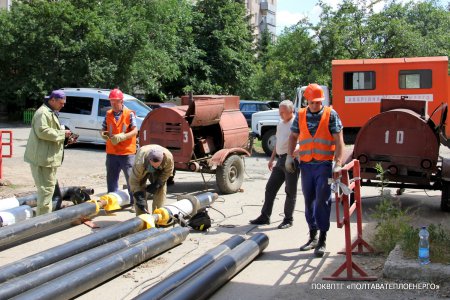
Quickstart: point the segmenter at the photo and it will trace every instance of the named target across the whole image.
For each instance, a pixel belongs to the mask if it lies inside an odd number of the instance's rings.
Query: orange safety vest
[[[307,126],[306,114],[307,108],[300,109],[298,115],[298,123],[300,131],[299,138],[298,138],[300,150],[299,152],[300,160],[304,162],[308,162],[312,160],[325,161],[330,161],[334,159],[335,147],[334,139],[329,130],[329,122],[331,111],[331,107],[325,107],[318,127],[314,137],[312,137]]]
[[[130,114],[135,112],[124,107],[121,115],[118,120],[115,119],[114,114],[112,109],[108,110],[106,114],[106,121],[107,129],[110,135],[111,136],[122,132],[126,133],[130,131]],[[113,145],[110,140],[107,140],[106,145],[106,154],[123,155],[128,155],[136,153],[136,135],[131,138],[121,142],[116,145]]]

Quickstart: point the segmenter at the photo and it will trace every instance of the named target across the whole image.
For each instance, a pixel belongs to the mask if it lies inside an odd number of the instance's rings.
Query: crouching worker
[[[135,205],[136,215],[153,212],[155,209],[163,206],[166,196],[168,179],[172,176],[174,168],[174,163],[173,156],[169,150],[161,146],[152,144],[141,147],[137,152],[130,176],[130,188],[135,200]],[[150,212],[148,209],[146,194],[147,192],[153,194],[152,210]],[[147,186],[146,184],[148,178],[151,183]]]

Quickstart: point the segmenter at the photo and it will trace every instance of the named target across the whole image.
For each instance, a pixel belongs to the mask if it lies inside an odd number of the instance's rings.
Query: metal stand
[[[5,158],[11,158],[13,153],[13,149],[12,145],[13,141],[12,131],[10,130],[0,130],[0,179],[4,178],[3,177],[2,170],[2,159]],[[9,155],[3,154],[3,146],[9,146]],[[9,142],[3,142],[3,134],[9,134]]]
[[[341,171],[337,173],[333,173],[333,182],[338,186],[343,185],[353,191],[354,195],[354,202],[350,207],[350,195],[345,193],[339,193],[339,187],[335,193],[336,199],[336,211],[337,227],[340,228],[344,227],[345,235],[345,252],[338,252],[346,255],[346,260],[330,277],[323,277],[324,280],[353,281],[372,281],[377,280],[377,277],[370,276],[352,260],[352,254],[357,254],[374,253],[374,249],[362,238],[362,216],[361,195],[360,190],[361,186],[360,181],[360,165],[358,160],[354,160],[343,167]],[[351,241],[350,218],[355,209],[357,216],[357,239],[352,245]],[[340,206],[341,202],[343,206],[343,219],[340,218]],[[353,178],[349,180],[349,170],[351,170],[353,174]],[[346,277],[340,277],[340,274],[346,270]],[[354,270],[361,276],[354,276],[353,271]],[[353,252],[353,251],[357,246],[358,250]],[[365,247],[368,251],[363,251]]]

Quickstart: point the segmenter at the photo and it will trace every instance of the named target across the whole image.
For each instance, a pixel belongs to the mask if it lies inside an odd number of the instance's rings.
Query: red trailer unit
[[[447,104],[450,98],[450,77],[448,73],[448,56],[434,57],[397,58],[375,59],[332,60],[332,79],[333,107],[339,114],[345,128],[361,128],[371,118],[380,113],[380,102],[382,98],[389,99],[399,99],[403,97],[407,100],[417,100],[425,102],[425,114],[431,115],[433,111],[443,103]],[[436,124],[441,120],[435,115],[431,117]],[[446,126],[446,136],[450,137],[450,126]]]
[[[217,177],[217,183],[220,191],[224,193],[233,193],[239,190],[242,184],[244,176],[244,167],[242,156],[250,156],[249,132],[245,118],[239,109],[239,96],[203,95],[190,98],[186,96],[182,97],[182,105],[174,107],[163,107],[156,109],[149,113],[143,122],[139,133],[140,145],[158,144],[170,150],[174,157],[176,170],[209,173],[215,173]]]

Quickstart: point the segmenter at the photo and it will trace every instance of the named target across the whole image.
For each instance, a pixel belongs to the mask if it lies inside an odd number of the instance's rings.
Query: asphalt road
[[[299,184],[297,205],[294,217],[294,227],[278,231],[277,226],[282,219],[283,203],[285,195],[283,186],[278,195],[270,225],[258,227],[248,224],[249,220],[258,216],[264,199],[264,188],[270,174],[267,168],[267,158],[260,154],[245,159],[246,173],[242,192],[230,195],[222,195],[209,212],[214,222],[212,227],[207,233],[192,232],[183,244],[124,273],[80,296],[79,299],[130,299],[141,291],[157,282],[201,255],[233,235],[241,235],[247,238],[257,232],[264,232],[269,236],[270,242],[265,252],[217,292],[212,298],[216,300],[243,299],[344,299],[352,298],[367,299],[426,299],[438,297],[450,297],[450,293],[445,286],[438,291],[428,290],[402,290],[364,289],[350,286],[322,285],[337,282],[323,281],[323,276],[330,276],[344,261],[344,256],[337,253],[344,249],[344,231],[336,226],[335,206],[332,207],[331,227],[327,244],[327,254],[322,258],[314,258],[312,252],[300,253],[297,248],[307,240],[307,226],[304,216],[303,198]],[[78,145],[65,150],[64,164],[58,171],[58,178],[61,186],[82,185],[94,188],[98,197],[106,191],[105,155],[104,146]],[[0,187],[0,195],[4,197],[16,194],[35,191],[28,165],[23,162],[23,153],[29,131],[29,127],[13,127],[0,123],[0,128],[12,129],[14,133],[13,158],[3,159],[3,176],[11,185]],[[48,236],[22,244],[1,252],[0,266],[90,233],[92,229],[84,225],[64,229]],[[417,224],[440,223],[450,227],[450,215],[439,211],[440,191],[407,190],[400,198],[402,206],[417,209]],[[177,195],[205,190],[216,190],[215,177],[211,175],[205,175],[206,183],[198,173],[177,172],[176,184],[168,188],[168,203],[175,201]],[[364,238],[369,239],[376,224],[370,218],[370,213],[379,202],[377,188],[364,187],[362,191],[364,216],[363,215]],[[377,255],[366,257],[356,257],[355,261],[370,275],[378,276],[380,284],[386,282],[381,276],[384,257]],[[95,218],[94,222],[102,228],[135,216],[131,213],[125,210],[109,215],[102,215]],[[353,218],[351,222],[352,238],[356,239],[356,224]],[[443,155],[450,155],[448,149],[443,149]],[[126,183],[122,177],[121,183]]]

